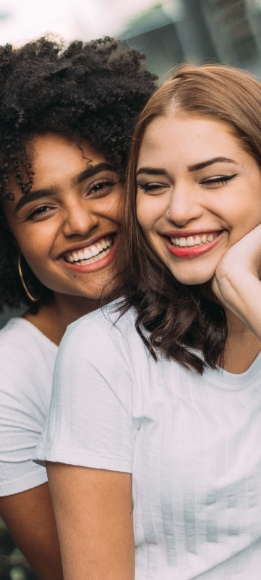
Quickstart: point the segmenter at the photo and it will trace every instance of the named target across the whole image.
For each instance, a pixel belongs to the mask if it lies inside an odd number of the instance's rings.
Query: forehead
[[[33,137],[28,143],[27,147],[28,155],[32,167],[33,175],[33,181],[31,191],[40,190],[65,191],[73,182],[74,178],[90,167],[107,162],[103,154],[96,150],[87,143],[81,143],[81,145],[61,135],[50,133]],[[18,182],[16,176],[10,176],[8,184],[9,189],[13,194],[15,203],[24,195]],[[9,201],[5,199],[0,202],[6,212],[13,212],[15,204]],[[24,183],[28,183],[28,177],[22,170],[22,178]]]
[[[89,166],[98,164],[106,161],[105,156],[86,142],[79,144],[63,135],[48,133],[46,134],[33,137],[27,144],[27,153],[33,173],[33,189],[63,185],[69,180]],[[16,197],[22,195],[21,189],[15,176],[10,176],[9,181],[9,189],[14,193]],[[22,178],[24,183],[28,183],[28,175],[22,170]]]
[[[31,139],[28,145],[28,152],[32,162],[33,170],[39,172],[42,166],[48,165],[50,169],[58,169],[63,163],[66,170],[66,161],[69,162],[70,169],[75,164],[86,164],[101,160],[104,161],[105,159],[104,155],[95,149],[89,144],[86,141],[80,144],[62,135],[49,133],[44,135],[36,136]]]
[[[199,117],[182,114],[171,114],[159,117],[150,123],[145,132],[142,141],[139,154],[138,165],[142,164],[145,158],[151,157],[156,158],[160,155],[176,157],[174,156],[186,153],[188,158],[193,158],[193,164],[197,155],[205,155],[208,149],[211,154],[216,155],[227,150],[237,152],[243,149],[243,145],[242,141],[235,133],[234,129],[224,122],[218,121],[214,119],[205,117]]]

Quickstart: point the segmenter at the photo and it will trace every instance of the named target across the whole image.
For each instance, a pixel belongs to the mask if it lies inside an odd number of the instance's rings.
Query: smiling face
[[[261,222],[261,174],[260,167],[252,156],[242,148],[240,140],[234,136],[225,123],[202,117],[194,117],[183,114],[159,117],[148,126],[141,146],[137,169],[137,217],[144,234],[152,248],[178,281],[188,285],[205,283],[211,279],[221,258],[230,247]]]
[[[115,250],[117,242],[117,235],[123,212],[123,195],[118,173],[102,155],[87,144],[80,150],[77,144],[53,133],[32,139],[34,182],[30,194],[23,195],[14,179],[9,185],[16,198],[12,201],[4,201],[3,206],[10,228],[17,242],[21,253],[38,279],[47,287],[57,293],[94,299],[100,296],[104,284],[108,282],[114,273]]]

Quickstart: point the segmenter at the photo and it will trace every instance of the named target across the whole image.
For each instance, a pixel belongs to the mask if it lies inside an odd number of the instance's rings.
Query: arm
[[[14,540],[41,580],[63,580],[59,546],[53,511],[48,484],[46,483],[23,492],[0,498],[0,512]]]
[[[261,340],[261,284],[260,280],[261,272],[261,225],[259,225],[228,250],[224,256],[218,264],[212,286],[214,292],[218,298],[226,308],[232,312]]]
[[[133,375],[127,361],[122,330],[112,323],[105,311],[99,311],[81,319],[68,329],[62,341],[56,362],[51,402],[47,421],[35,453],[37,460],[47,462],[49,484],[53,502],[61,551],[65,580],[134,580],[134,546],[132,520],[131,479],[135,437],[136,433],[133,414]]]
[[[48,463],[48,474],[59,536],[65,580],[134,580],[134,545],[132,521],[131,474],[112,471],[54,463]]]

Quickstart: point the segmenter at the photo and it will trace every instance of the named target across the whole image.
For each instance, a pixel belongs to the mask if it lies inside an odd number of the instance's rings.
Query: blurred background
[[[197,63],[209,61],[221,61],[246,68],[258,74],[261,70],[261,29],[260,25],[261,13],[261,0],[164,0],[159,3],[152,0],[36,0],[0,0],[0,45],[9,42],[19,45],[48,32],[59,34],[69,41],[78,38],[88,40],[106,35],[111,35],[121,39],[128,45],[142,51],[147,55],[148,66],[161,76],[178,63],[182,61]]]
[[[0,44],[11,43],[18,46],[47,33],[58,35],[64,38],[66,42],[78,39],[86,41],[108,35],[121,39],[125,45],[138,50],[146,55],[148,68],[159,76],[161,82],[171,76],[171,69],[182,62],[201,64],[208,62],[223,62],[246,69],[261,77],[261,0],[166,0],[159,3],[150,0],[0,0]],[[0,580],[37,580],[7,532],[4,523],[0,518]],[[10,316],[9,311],[0,315],[0,328]]]

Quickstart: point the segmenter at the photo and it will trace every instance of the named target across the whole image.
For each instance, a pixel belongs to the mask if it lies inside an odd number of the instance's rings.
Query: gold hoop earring
[[[21,282],[24,289],[28,298],[33,302],[37,302],[40,300],[41,296],[41,292],[40,291],[40,295],[37,297],[32,296],[32,295],[28,289],[25,282],[22,271],[21,262],[21,254],[19,254],[18,259],[18,270]]]

